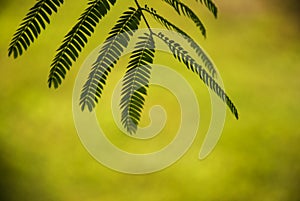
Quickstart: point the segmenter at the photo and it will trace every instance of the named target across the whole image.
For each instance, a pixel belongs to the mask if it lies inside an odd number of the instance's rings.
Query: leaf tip
[[[57,89],[59,87],[59,83],[54,79],[50,77],[48,80],[48,88],[51,89],[52,88]]]
[[[236,120],[239,120],[239,115],[237,111],[236,111],[234,115],[235,115]]]
[[[8,57],[11,57],[13,54],[13,58],[16,59],[19,55],[16,49],[12,47],[11,46],[8,50]]]

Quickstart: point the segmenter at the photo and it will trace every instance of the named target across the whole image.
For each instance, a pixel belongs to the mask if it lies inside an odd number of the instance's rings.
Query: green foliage
[[[204,2],[204,4],[213,14],[217,19],[218,10],[215,4],[210,0],[196,0],[198,3],[199,1],[203,4]]]
[[[176,59],[177,59],[185,64],[187,68],[198,74],[201,80],[209,87],[224,101],[225,101],[228,106],[237,119],[238,119],[238,113],[236,108],[228,96],[224,91],[213,78],[210,74],[205,71],[200,64],[197,63],[181,45],[173,40],[171,40],[162,33],[159,33],[158,36],[160,38],[166,43]]]
[[[144,33],[136,44],[131,56],[123,81],[122,96],[120,107],[122,111],[122,124],[129,133],[135,133],[141,117],[151,73],[151,65],[154,59],[155,45],[154,36],[158,39],[166,43],[177,60],[185,64],[187,68],[197,73],[203,82],[215,92],[228,106],[237,119],[238,113],[236,108],[225,92],[217,83],[214,79],[217,73],[215,68],[212,62],[196,42],[184,31],[171,22],[165,17],[158,14],[154,9],[147,6],[141,7],[138,0],[134,0],[136,7],[131,7],[123,13],[110,32],[104,43],[84,85],[82,91],[80,98],[80,105],[82,110],[87,108],[90,112],[95,108],[106,84],[107,77],[120,58],[123,52],[127,47],[134,33],[139,27],[142,18],[148,28],[149,33]],[[58,88],[61,84],[71,66],[77,59],[81,51],[85,46],[90,36],[94,33],[95,28],[116,3],[116,0],[89,0],[87,7],[71,30],[67,33],[52,62],[48,82],[49,87]],[[21,55],[23,51],[27,49],[41,31],[41,27],[45,29],[46,23],[50,23],[48,15],[51,15],[53,11],[57,13],[57,9],[63,2],[63,0],[41,0],[31,9],[14,36],[9,48],[9,56],[14,52],[14,57]],[[150,14],[153,18],[165,27],[170,30],[176,31],[190,46],[201,59],[207,71],[198,64],[180,44],[168,38],[161,33],[155,33],[151,28],[145,15],[146,13]],[[192,20],[199,29],[201,34],[206,38],[206,30],[202,22],[195,12],[179,0],[161,0],[170,6],[179,14]],[[217,17],[218,10],[214,3],[210,0],[195,0],[206,6],[213,15]]]
[[[113,5],[115,4],[116,0],[108,0],[110,1],[104,0],[100,1],[98,0],[94,0],[88,2],[89,7],[84,12],[79,19],[77,23],[65,37],[64,41],[58,49],[55,57],[51,65],[51,68],[48,80],[49,87],[53,86],[56,88],[61,84],[66,75],[66,71],[70,69],[72,65],[72,61],[76,61],[79,55],[79,53],[88,41],[87,37],[91,36],[94,31],[94,29],[101,19],[107,14],[110,8],[109,1]]]
[[[130,39],[133,34],[137,29],[141,18],[141,11],[133,8],[129,8],[129,11],[124,12],[110,33],[110,36],[106,40],[103,47],[100,51],[97,61],[93,65],[92,70],[89,75],[89,77],[84,86],[81,94],[80,103],[83,111],[87,106],[90,112],[93,109],[101,96],[103,88],[106,83],[107,76],[118,60],[121,55],[123,51],[128,45]]]
[[[190,18],[195,23],[198,28],[199,26],[199,28],[201,32],[204,37],[206,36],[206,30],[203,24],[195,13],[187,6],[178,0],[163,0],[167,3],[173,7],[180,16],[181,14],[181,13],[186,16]]]
[[[151,65],[153,62],[155,50],[155,45],[152,33],[149,34],[145,33],[145,35],[139,37],[140,41],[136,43],[135,49],[132,53],[129,64],[127,67],[127,71],[124,77],[123,83],[121,104],[120,104],[122,111],[122,123],[129,133],[136,132],[138,123],[139,123],[144,103],[148,85],[151,74]]]
[[[175,31],[181,35],[190,45],[195,51],[202,60],[209,71],[212,75],[213,76],[215,76],[217,72],[212,62],[208,57],[203,51],[197,43],[185,32],[172,23],[168,21],[168,20],[157,13],[153,8],[148,8],[146,5],[145,10],[146,11],[152,15],[152,17],[164,26],[169,30]]]
[[[21,55],[22,55],[23,51],[28,49],[32,42],[38,37],[41,32],[41,30],[46,28],[46,23],[50,23],[49,15],[50,17],[53,12],[57,12],[59,6],[65,1],[61,0],[39,0],[29,11],[16,32],[9,46],[8,53],[9,57],[13,53],[14,58],[16,58]]]

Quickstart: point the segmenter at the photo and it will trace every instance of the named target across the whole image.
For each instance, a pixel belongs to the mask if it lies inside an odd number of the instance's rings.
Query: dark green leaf
[[[22,21],[18,29],[14,35],[13,38],[10,43],[8,51],[8,54],[10,57],[13,52],[14,54],[14,58],[18,57],[18,56],[22,55],[23,51],[23,50],[27,50],[27,49],[33,41],[34,43],[34,38],[38,38],[38,37],[41,32],[41,26],[43,30],[44,29],[46,28],[46,23],[50,24],[49,16],[54,12],[52,11],[57,12],[59,6],[60,7],[62,3],[63,5],[63,0],[58,1],[56,0],[38,0],[34,6],[30,9],[26,16]],[[30,39],[30,41],[28,44],[28,40],[27,35]],[[33,33],[35,37],[33,37],[33,35],[28,33]],[[46,10],[47,14],[45,12]],[[26,43],[23,42],[26,41]]]
[[[193,20],[193,21],[200,30],[203,36],[206,37],[206,30],[203,24],[197,15],[187,6],[179,0],[162,0],[164,1],[170,5],[176,10],[179,15],[181,15],[181,13],[186,16]]]
[[[123,50],[127,47],[132,34],[135,32],[138,27],[141,17],[141,10],[137,10],[133,8],[129,8],[129,10],[123,13],[123,14],[117,22],[110,32],[110,34],[105,41],[104,44],[99,53],[99,55],[96,61],[93,65],[87,81],[86,82],[83,88],[80,99],[80,104],[83,111],[87,106],[90,111],[101,96],[103,87],[106,83],[106,79],[108,74],[117,62]],[[98,90],[97,94],[93,93]],[[89,102],[92,101],[93,103]]]
[[[138,124],[140,120],[141,114],[145,100],[144,98],[147,94],[147,88],[149,83],[151,68],[151,64],[153,63],[153,59],[155,50],[155,46],[152,34],[145,34],[139,37],[139,42],[136,43],[135,50],[130,57],[130,61],[128,65],[126,73],[123,80],[122,97],[120,105],[122,112],[122,123],[127,131],[132,134],[136,132]],[[149,56],[148,52],[151,52],[151,56]]]
[[[195,61],[192,57],[188,55],[188,52],[184,50],[185,49],[181,47],[181,45],[173,41],[170,41],[168,37],[166,37],[163,33],[159,33],[157,36],[169,46],[169,48],[177,59],[185,64],[187,68],[197,73],[202,81],[212,90],[225,102],[237,119],[238,119],[238,112],[235,106],[225,92],[214,79],[210,74],[206,72],[204,68]]]
[[[54,76],[55,72],[64,67],[65,71],[70,69],[72,65],[72,62],[77,60],[79,53],[88,41],[87,36],[91,36],[94,31],[95,26],[96,26],[102,17],[104,17],[110,9],[110,5],[107,0],[90,0],[88,3],[88,8],[81,15],[77,23],[65,37],[61,46],[57,49],[57,53],[55,57],[52,62],[48,82],[49,87],[54,86],[56,89],[59,85],[56,83],[62,83],[61,79]],[[69,62],[63,62],[66,56],[68,56],[73,60]],[[110,1],[112,6],[116,1]],[[54,81],[56,84],[52,85]]]
[[[154,9],[147,8],[144,10],[151,14],[152,17],[168,29],[171,30],[175,31],[181,35],[190,45],[195,51],[197,54],[202,60],[205,66],[209,71],[213,77],[217,75],[217,72],[212,62],[202,49],[188,34],[166,19],[158,14],[157,13]]]

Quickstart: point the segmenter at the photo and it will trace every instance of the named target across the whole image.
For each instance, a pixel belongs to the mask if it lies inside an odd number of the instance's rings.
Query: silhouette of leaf
[[[14,59],[23,54],[23,51],[26,51],[31,44],[37,39],[42,30],[46,28],[46,24],[49,24],[50,22],[49,16],[51,16],[53,12],[57,12],[59,7],[63,4],[64,0],[39,0],[29,11],[26,15],[19,27],[15,33],[10,43],[8,51],[8,56],[11,56],[13,53]]]
[[[49,76],[48,81],[49,88],[53,87],[58,88],[62,81],[65,77],[68,70],[70,70],[73,60],[74,62],[78,58],[79,54],[84,47],[88,40],[87,38],[94,33],[94,29],[103,17],[107,14],[110,9],[110,4],[113,6],[117,0],[90,0],[88,3],[88,7],[82,14],[75,26],[71,30],[65,37],[61,45],[58,49],[55,57],[52,62]]]
[[[154,40],[152,34],[145,34],[139,37],[140,41],[136,43],[135,49],[132,53],[130,57],[130,61],[127,67],[127,71],[125,75],[123,80],[122,97],[120,105],[122,112],[122,123],[127,131],[131,134],[136,132],[143,108],[145,99],[144,98],[147,94],[147,90],[151,73],[151,65],[153,61],[155,51],[155,47]]]
[[[164,1],[170,5],[176,10],[179,15],[181,15],[181,13],[185,16],[189,17],[196,25],[200,30],[203,36],[206,37],[206,30],[203,24],[199,18],[189,7],[184,4],[179,0],[162,0]]]
[[[216,18],[217,18],[218,10],[216,6],[213,2],[212,0],[196,0],[197,2],[201,2],[203,4],[212,12],[215,17]]]
[[[92,111],[102,94],[103,87],[106,83],[107,76],[111,70],[117,62],[123,51],[128,45],[130,39],[133,34],[138,28],[140,22],[141,16],[141,10],[130,7],[128,11],[124,12],[116,24],[111,31],[109,36],[104,43],[104,45],[100,51],[98,57],[96,61],[93,65],[90,73],[88,79],[84,85],[81,95],[80,101],[81,109],[84,110],[87,106],[90,112]]]
[[[187,68],[198,74],[201,80],[212,90],[225,102],[237,119],[238,119],[238,112],[235,106],[223,89],[222,89],[214,79],[214,78],[207,73],[202,67],[202,66],[197,63],[181,45],[172,40],[167,37],[162,33],[160,33],[156,36],[166,43],[176,59],[177,59],[185,64]]]
[[[151,16],[161,24],[167,28],[167,29],[175,31],[181,35],[190,45],[195,51],[199,57],[200,57],[203,62],[205,66],[213,77],[217,76],[217,72],[212,62],[202,49],[188,34],[166,19],[158,14],[157,13],[154,9],[146,7],[145,10],[146,11],[151,14]]]

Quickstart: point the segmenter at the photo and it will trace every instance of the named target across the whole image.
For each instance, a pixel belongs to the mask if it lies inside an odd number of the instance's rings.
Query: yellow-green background
[[[49,90],[46,83],[51,61],[60,42],[86,6],[86,1],[66,1],[58,14],[52,17],[52,23],[23,56],[15,60],[7,57],[7,50],[11,37],[29,8],[33,5],[34,0],[15,0],[1,1],[0,14],[0,139],[0,200],[6,201],[15,200],[33,201],[37,200],[88,201],[101,200],[105,201],[132,200],[155,201],[165,200],[210,201],[300,201],[299,189],[300,183],[300,162],[299,151],[300,133],[299,129],[300,67],[299,8],[297,1],[216,1],[219,8],[219,17],[216,21],[206,8],[195,1],[184,0],[201,16],[208,30],[208,38],[204,40],[190,21],[176,17],[176,13],[166,5],[157,0],[139,2],[158,7],[158,10],[189,32],[203,46],[213,59],[220,71],[227,90],[238,107],[241,119],[237,121],[228,113],[222,137],[212,154],[203,161],[198,160],[198,154],[209,120],[209,95],[202,83],[197,77],[187,70],[180,71],[191,81],[192,87],[199,90],[198,97],[201,101],[202,120],[198,136],[192,147],[182,159],[170,167],[162,171],[148,175],[133,176],[115,172],[101,165],[90,156],[79,140],[72,118],[72,91],[77,72],[90,51],[102,42],[120,13],[134,1],[120,0],[111,12],[103,20],[59,90]],[[103,99],[97,109],[107,129],[116,130],[109,116],[109,110],[104,107],[107,103]],[[150,89],[149,102],[162,103],[173,110],[168,101],[175,98],[170,95],[161,100],[160,89]],[[169,135],[178,122],[176,115],[171,114],[168,118],[168,129],[161,134]],[[116,136],[117,132],[112,132],[112,139],[116,138],[116,142],[124,146]],[[160,62],[167,64],[171,61],[160,58]],[[161,146],[157,139],[152,148]],[[153,26],[160,27],[154,21],[150,21]],[[108,86],[106,91],[108,94],[112,87]],[[174,68],[184,68],[183,64]],[[160,142],[168,142],[169,137]],[[147,116],[143,121],[147,123]]]

